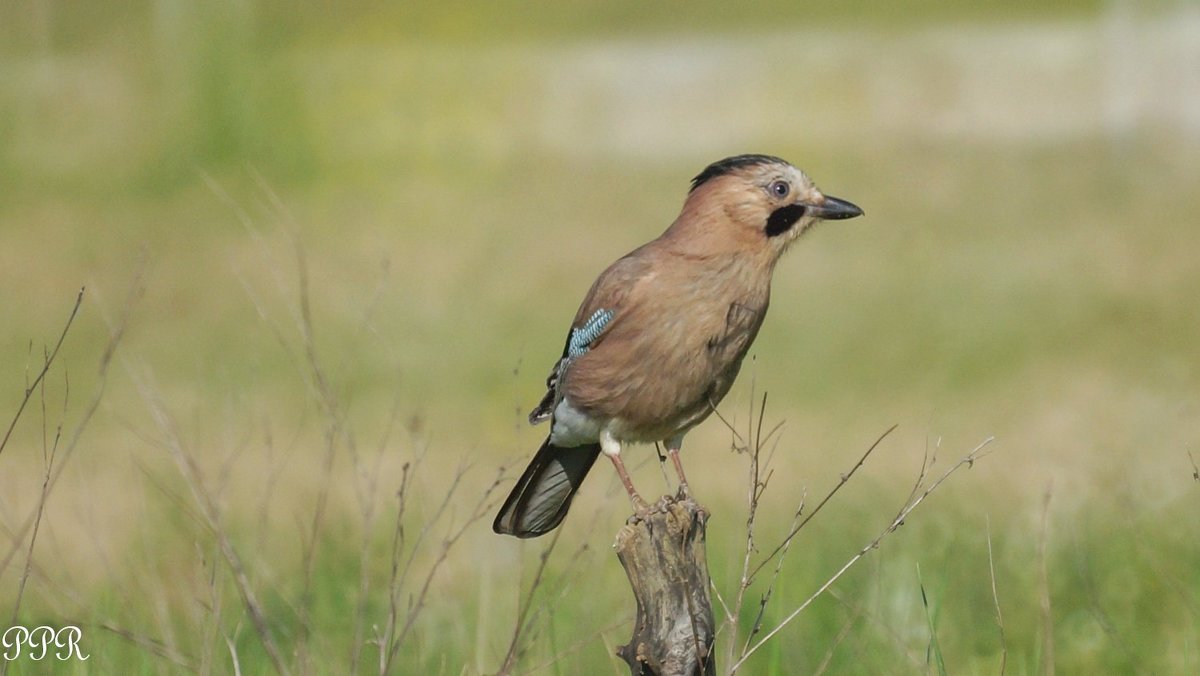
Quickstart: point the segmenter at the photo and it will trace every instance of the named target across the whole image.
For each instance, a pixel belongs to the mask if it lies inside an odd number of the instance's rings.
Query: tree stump
[[[620,562],[625,570],[637,602],[637,615],[631,642],[617,649],[617,654],[627,662],[633,676],[716,676],[712,651],[715,635],[705,548],[707,512],[689,497],[665,497],[644,512],[633,516],[617,535],[615,545]]]

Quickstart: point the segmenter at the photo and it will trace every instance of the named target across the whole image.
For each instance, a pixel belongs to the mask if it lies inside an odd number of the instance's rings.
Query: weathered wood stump
[[[614,546],[627,575],[637,602],[637,616],[631,641],[616,651],[629,665],[633,676],[715,676],[715,664],[712,653],[715,636],[705,547],[707,512],[689,497],[664,497],[645,513],[635,515],[619,532]]]

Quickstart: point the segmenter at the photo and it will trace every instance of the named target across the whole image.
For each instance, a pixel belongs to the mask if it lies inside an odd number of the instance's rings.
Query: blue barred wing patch
[[[572,329],[568,343],[567,358],[575,358],[587,352],[591,344],[602,332],[612,318],[614,312],[599,308],[581,327]]]

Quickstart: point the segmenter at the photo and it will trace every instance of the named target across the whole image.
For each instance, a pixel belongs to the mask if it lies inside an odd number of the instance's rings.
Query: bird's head
[[[820,221],[852,218],[863,214],[862,210],[850,202],[823,194],[803,172],[781,158],[765,155],[740,155],[721,160],[710,165],[693,179],[692,186],[679,218],[671,228],[675,239],[694,239],[695,243],[714,252],[732,247],[746,251],[762,251],[776,258],[798,237]]]

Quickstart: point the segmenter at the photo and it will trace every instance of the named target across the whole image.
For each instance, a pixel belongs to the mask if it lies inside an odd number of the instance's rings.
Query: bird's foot
[[[631,502],[633,509],[633,513],[626,520],[626,525],[635,525],[648,518],[656,509],[658,505],[651,505],[639,496],[641,495],[635,495],[631,497]]]
[[[683,514],[690,514],[694,517],[706,522],[709,516],[709,512],[695,501],[689,493],[685,491],[675,495],[663,495],[654,504],[648,504],[642,501],[640,505],[635,505],[635,512],[627,518],[626,525],[634,526],[645,521],[653,521],[661,515],[670,513]]]
[[[631,502],[634,509],[635,515],[642,515],[650,511],[652,507],[639,494],[635,493],[631,497]]]
[[[675,498],[678,501],[689,500],[692,498],[689,486],[686,482],[681,482],[678,487]]]

